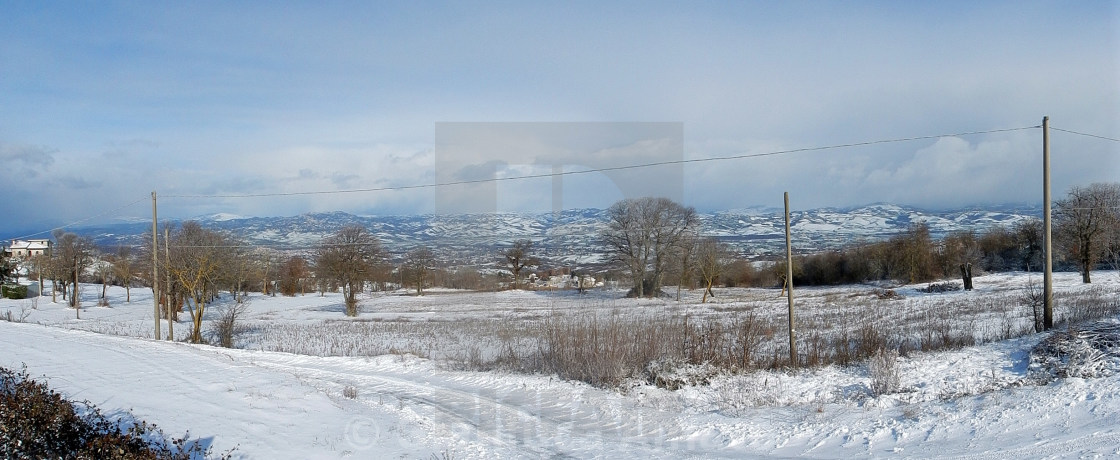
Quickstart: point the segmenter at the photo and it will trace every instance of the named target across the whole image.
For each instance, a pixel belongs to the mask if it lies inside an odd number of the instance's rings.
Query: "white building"
[[[12,240],[12,244],[5,251],[11,256],[15,258],[23,259],[48,253],[51,247],[51,241],[48,239],[31,239],[29,240]]]

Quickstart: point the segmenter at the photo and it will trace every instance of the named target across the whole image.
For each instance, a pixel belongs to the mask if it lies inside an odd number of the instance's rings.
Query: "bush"
[[[683,385],[702,383],[714,369],[745,369],[776,366],[775,362],[764,355],[761,349],[769,327],[750,311],[729,323],[713,320],[694,320],[688,317],[651,316],[626,318],[615,315],[604,318],[593,315],[546,319],[539,344],[540,357],[534,370],[557,374],[561,378],[586,382],[594,386],[610,388],[617,387],[626,379],[639,378],[660,387],[676,389]]]
[[[226,348],[233,348],[235,339],[245,328],[238,322],[248,310],[248,302],[230,304],[220,311],[218,319],[213,322],[210,334],[216,338],[219,345]]]
[[[0,296],[11,299],[23,299],[27,298],[28,291],[28,287],[24,285],[3,285],[0,289]]]
[[[17,372],[0,367],[0,458],[77,458],[122,459],[189,459],[209,456],[210,450],[182,438],[168,440],[156,426],[139,420],[124,428],[124,423],[108,419],[98,409],[87,402],[81,404],[81,409],[45,385],[29,379],[25,371]]]
[[[880,348],[868,361],[869,374],[871,381],[870,387],[872,394],[876,396],[898,392],[901,386],[901,375],[898,366],[898,359],[899,355],[898,351],[893,349],[887,350]]]
[[[1083,325],[1079,328],[1071,328],[1067,331],[1056,331],[1043,340],[1030,351],[1030,368],[1036,377],[1040,376],[1045,380],[1070,377],[1091,378],[1109,376],[1120,370],[1118,365],[1120,354],[1120,325],[1110,321],[1102,321]]]

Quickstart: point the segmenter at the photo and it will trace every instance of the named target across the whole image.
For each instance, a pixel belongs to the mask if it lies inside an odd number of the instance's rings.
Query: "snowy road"
[[[1120,387],[1117,376],[1100,379],[1069,379],[1041,387],[1010,388],[942,401],[928,397],[933,388],[916,388],[910,393],[879,400],[808,402],[785,407],[751,407],[732,417],[706,403],[710,393],[639,388],[625,395],[541,376],[444,370],[431,361],[409,357],[329,358],[218,348],[111,336],[35,325],[0,322],[0,365],[17,368],[25,362],[32,377],[44,376],[51,386],[77,399],[87,399],[108,412],[127,410],[177,436],[188,430],[220,453],[236,446],[238,455],[250,458],[427,458],[447,455],[454,458],[692,458],[776,456],[787,457],[846,458],[854,456],[928,458],[1104,458],[1120,455]],[[1012,344],[933,355],[907,363],[909,375],[945,373],[947,381],[990,371],[993,362],[1006,361],[1017,345]],[[788,393],[859,381],[853,371],[831,369],[812,377],[770,376]]]

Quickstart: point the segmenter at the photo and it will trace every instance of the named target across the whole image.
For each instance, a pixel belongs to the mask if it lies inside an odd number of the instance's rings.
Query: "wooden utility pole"
[[[1042,123],[1043,141],[1043,158],[1044,218],[1044,284],[1043,327],[1045,331],[1053,328],[1052,267],[1051,197],[1050,176],[1049,125],[1049,117],[1045,116]]]
[[[154,336],[155,340],[161,340],[160,313],[159,305],[160,299],[158,268],[158,243],[157,220],[157,194],[154,190],[152,193],[152,257],[152,283],[154,307]]]
[[[786,191],[784,194],[786,253],[786,279],[788,306],[788,317],[790,360],[792,366],[797,366],[798,362],[796,346],[796,341],[794,311],[793,278],[793,267],[791,237],[790,224],[789,195]]]

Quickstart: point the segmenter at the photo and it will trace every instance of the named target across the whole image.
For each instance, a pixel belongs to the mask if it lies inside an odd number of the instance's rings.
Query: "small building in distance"
[[[50,250],[52,242],[48,239],[40,239],[18,240],[12,240],[11,245],[5,249],[5,253],[14,258],[21,259],[26,259],[38,255],[48,254]]]

